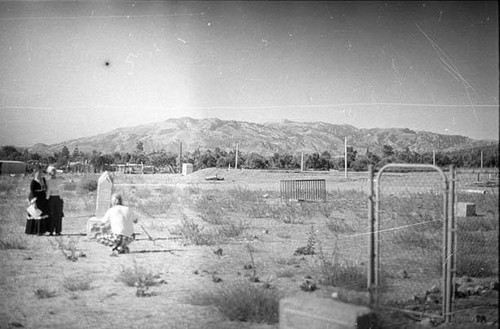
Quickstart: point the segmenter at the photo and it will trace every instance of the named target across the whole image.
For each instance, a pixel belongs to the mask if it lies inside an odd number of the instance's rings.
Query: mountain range
[[[334,156],[343,154],[345,137],[349,146],[364,154],[367,149],[380,155],[383,145],[391,145],[395,150],[408,148],[419,153],[435,151],[454,151],[462,149],[498,144],[498,141],[476,140],[457,135],[446,135],[423,131],[416,131],[405,128],[380,128],[362,129],[349,125],[339,125],[321,122],[302,122],[286,121],[267,123],[256,123],[215,119],[196,119],[185,117],[132,127],[119,128],[103,134],[70,140],[51,145],[37,144],[28,150],[41,154],[60,152],[64,145],[72,152],[76,147],[86,153],[94,150],[102,153],[127,152],[131,153],[137,150],[137,142],[142,142],[145,153],[162,150],[177,153],[181,142],[183,152],[191,152],[197,149],[202,150],[219,148],[226,151],[234,150],[238,143],[239,150],[246,153],[254,152],[267,156],[277,153],[297,154],[301,152],[310,153],[327,151]]]

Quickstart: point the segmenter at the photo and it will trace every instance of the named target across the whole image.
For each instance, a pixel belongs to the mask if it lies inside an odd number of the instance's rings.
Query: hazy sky
[[[397,1],[337,2],[270,2],[244,1],[240,2],[120,1],[29,1],[0,2],[0,145],[30,146],[39,142],[48,144],[106,132],[119,127],[131,126],[186,116],[197,118],[214,118],[258,122],[277,121],[285,119],[296,121],[320,121],[337,124],[350,124],[359,128],[405,127],[445,134],[457,134],[479,139],[499,139],[499,46],[498,5],[496,1],[418,2]]]

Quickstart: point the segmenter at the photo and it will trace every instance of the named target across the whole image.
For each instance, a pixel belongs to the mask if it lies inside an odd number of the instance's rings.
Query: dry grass
[[[81,275],[75,275],[73,276],[65,277],[63,281],[62,286],[65,290],[72,292],[81,291],[85,291],[91,289],[91,284],[92,280],[89,277]]]
[[[279,301],[281,297],[278,291],[266,288],[244,281],[238,281],[221,287],[205,293],[193,295],[189,298],[189,303],[196,305],[209,305],[215,307],[230,320],[235,321],[273,324],[278,322],[279,316]]]

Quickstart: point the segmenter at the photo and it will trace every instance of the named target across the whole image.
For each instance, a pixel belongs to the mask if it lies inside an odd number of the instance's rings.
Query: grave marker
[[[193,171],[193,164],[189,163],[183,163],[182,166],[182,175],[186,176],[187,175],[191,174]]]
[[[101,220],[105,213],[111,206],[111,198],[113,191],[113,182],[112,178],[106,170],[100,177],[98,181],[97,193],[96,206],[96,212],[94,217],[90,218],[87,222],[87,238],[91,239],[96,237],[94,236],[101,231]]]
[[[279,329],[286,329],[367,329],[372,328],[376,321],[376,315],[367,307],[348,304],[328,298],[299,296],[285,298],[280,300],[279,321]]]

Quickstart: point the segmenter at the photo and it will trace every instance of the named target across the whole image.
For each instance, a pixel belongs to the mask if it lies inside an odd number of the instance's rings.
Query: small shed
[[[22,174],[26,173],[26,169],[27,165],[25,162],[18,161],[4,160],[0,160],[0,175],[9,174]]]

